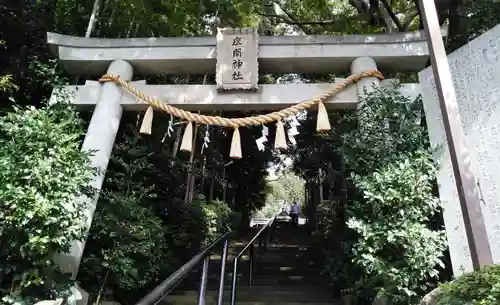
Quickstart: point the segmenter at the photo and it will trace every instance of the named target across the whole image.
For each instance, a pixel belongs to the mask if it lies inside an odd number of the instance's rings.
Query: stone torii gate
[[[332,73],[349,71],[354,74],[377,69],[385,72],[406,71],[417,72],[425,67],[429,56],[425,40],[420,32],[392,34],[337,36],[294,36],[258,37],[258,72],[297,73],[317,72]],[[221,48],[214,37],[109,39],[72,37],[48,32],[47,38],[50,48],[56,54],[66,70],[72,75],[93,75],[97,77],[106,74],[119,75],[122,80],[131,81],[135,71],[140,75],[175,74],[214,74]],[[258,85],[254,91],[218,92],[216,85],[147,85],[145,81],[136,81],[131,84],[140,91],[186,110],[228,110],[246,109],[271,111],[289,106],[299,101],[306,100],[330,87],[331,83]],[[86,81],[84,86],[66,86],[73,98],[71,102],[81,109],[95,108],[82,149],[96,151],[91,164],[104,170],[93,182],[93,188],[101,189],[123,111],[139,111],[147,109],[147,104],[139,103],[137,98],[111,82]],[[346,108],[355,109],[364,88],[380,81],[375,78],[366,78],[347,88],[324,103],[329,108]],[[63,258],[65,271],[76,275],[85,244],[76,243],[70,255]],[[403,84],[401,91],[412,98],[420,93],[420,84]],[[87,213],[89,228],[98,196],[95,196]],[[390,79],[380,82],[380,86],[392,86]],[[53,92],[52,102],[57,102],[58,92]],[[344,79],[335,79],[340,83]]]
[[[294,36],[258,37],[258,72],[255,66],[254,75],[259,72],[292,73],[336,73],[349,71],[354,74],[377,69],[384,72],[418,72],[426,66],[429,56],[426,42],[421,32],[391,34],[336,36]],[[47,38],[50,48],[70,74],[100,76],[106,74],[119,75],[121,80],[130,81],[135,72],[141,75],[174,74],[214,74],[223,48],[215,37],[109,39],[77,37],[48,33]],[[226,111],[242,109],[263,110],[268,111],[281,109],[316,95],[332,85],[331,83],[257,85],[255,77],[251,85],[257,90],[247,91],[219,92],[216,85],[147,85],[145,81],[134,81],[131,85],[143,92],[185,110],[201,111],[214,109]],[[92,158],[92,165],[100,168],[104,171],[93,180],[93,187],[100,191],[116,137],[123,111],[141,111],[147,108],[147,104],[139,103],[138,99],[112,82],[102,83],[90,80],[81,86],[68,86],[64,89],[71,93],[73,102],[79,109],[90,109],[95,107],[82,148],[97,151]],[[377,84],[391,87],[392,81],[388,80],[380,81],[374,77],[362,79],[354,86],[350,86],[325,102],[327,108],[355,109],[364,88]],[[70,254],[62,258],[64,271],[76,275],[85,243],[76,243]],[[404,84],[401,89],[406,96],[415,97],[420,93],[420,84]],[[98,196],[97,194],[86,214],[90,226]],[[52,93],[51,102],[57,102],[58,91]],[[343,79],[338,78],[334,81],[341,83]]]
[[[245,47],[250,55],[242,55],[242,65],[236,61],[236,69],[249,62],[247,69],[243,67],[240,74],[235,79],[233,58],[229,55],[232,44],[223,35],[215,37],[114,39],[84,38],[48,33],[47,38],[50,48],[70,74],[100,76],[104,74],[119,75],[121,80],[131,81],[135,73],[141,75],[176,74],[214,74],[217,70],[217,85],[149,85],[144,81],[130,82],[134,87],[148,95],[180,108],[193,111],[218,110],[226,111],[244,109],[271,111],[284,108],[308,99],[330,87],[331,83],[257,85],[258,73],[340,73],[349,71],[352,75],[376,69],[384,72],[418,72],[424,69],[429,59],[429,52],[426,40],[421,32],[369,35],[323,36],[292,36],[258,37],[252,29],[225,29],[226,37],[245,36],[249,39]],[[92,165],[103,170],[93,181],[92,185],[100,192],[119,126],[123,111],[143,111],[149,106],[139,102],[137,98],[113,82],[100,83],[89,79],[83,86],[68,86],[64,89],[71,93],[73,103],[80,109],[94,109],[82,149],[97,151],[92,158]],[[355,109],[365,89],[376,85],[392,87],[392,80],[379,81],[376,77],[367,77],[324,102],[326,107],[332,109]],[[61,270],[76,276],[85,244],[81,242],[75,242],[69,254],[62,254],[60,260]],[[415,99],[421,92],[420,84],[402,84],[402,94]],[[91,202],[86,212],[88,229],[90,227],[99,193],[93,198],[80,198]],[[60,93],[54,90],[50,102],[56,102]],[[343,83],[344,79],[336,79],[335,83]]]

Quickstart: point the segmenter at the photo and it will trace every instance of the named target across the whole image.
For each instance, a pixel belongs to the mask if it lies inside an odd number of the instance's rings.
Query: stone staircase
[[[295,227],[287,222],[277,222],[273,239],[269,245],[266,252],[262,254],[255,268],[251,287],[249,283],[248,274],[248,254],[243,257],[239,263],[238,282],[236,294],[236,305],[327,305],[342,304],[333,298],[320,274],[319,268],[313,265],[307,257],[307,244],[308,238],[304,226]],[[194,282],[199,283],[199,280],[180,287],[162,301],[163,305],[197,305],[198,290]],[[206,305],[217,305],[217,291],[219,286],[220,264],[220,255],[213,255],[209,267],[209,273],[206,296]],[[232,261],[245,245],[248,240],[256,232],[251,232],[248,236],[232,243],[229,248],[225,282],[224,305],[230,304],[231,290],[230,286],[233,268]]]

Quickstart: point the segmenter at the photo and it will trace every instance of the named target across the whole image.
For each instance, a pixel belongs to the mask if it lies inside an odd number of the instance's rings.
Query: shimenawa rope
[[[333,84],[332,87],[312,99],[308,100],[286,108],[282,110],[262,115],[240,118],[228,118],[217,116],[210,116],[202,115],[183,110],[168,104],[159,100],[155,97],[148,96],[142,92],[131,86],[129,82],[121,80],[119,76],[113,75],[103,75],[99,81],[102,82],[113,82],[121,86],[138,98],[150,106],[146,112],[141,128],[141,133],[151,134],[151,127],[153,116],[153,108],[159,109],[171,115],[188,121],[189,123],[186,128],[181,145],[181,150],[188,151],[192,151],[193,141],[193,132],[192,123],[214,125],[234,128],[230,152],[230,157],[237,159],[242,158],[240,136],[238,128],[277,122],[277,127],[275,139],[275,148],[280,149],[287,149],[286,137],[281,119],[296,115],[300,111],[308,109],[314,105],[318,104],[317,127],[317,132],[327,131],[331,129],[326,110],[323,103],[346,87],[366,77],[375,77],[382,80],[383,78],[382,74],[376,70],[363,72],[358,75],[350,75],[342,84]]]
[[[342,84],[334,84],[333,86],[317,96],[311,99],[272,113],[255,116],[240,118],[228,118],[217,116],[210,116],[202,115],[183,110],[168,104],[159,100],[155,97],[148,96],[142,92],[131,86],[129,82],[121,80],[119,76],[113,75],[103,75],[99,81],[102,82],[113,82],[121,86],[141,100],[157,109],[161,110],[176,117],[192,122],[200,124],[207,124],[235,128],[272,123],[294,115],[301,111],[309,108],[316,104],[324,102],[349,85],[355,83],[361,79],[368,77],[376,77],[382,80],[383,76],[380,72],[376,70],[367,71],[357,75],[349,75]]]

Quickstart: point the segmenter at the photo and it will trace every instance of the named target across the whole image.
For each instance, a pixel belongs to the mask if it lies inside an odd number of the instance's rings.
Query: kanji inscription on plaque
[[[253,28],[223,28],[218,30],[217,41],[217,62],[216,71],[217,89],[222,91],[243,90],[257,90],[258,74],[258,37],[257,30]]]

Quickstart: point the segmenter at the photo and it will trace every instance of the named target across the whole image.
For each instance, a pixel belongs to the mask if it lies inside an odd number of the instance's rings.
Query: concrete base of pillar
[[[437,299],[439,296],[441,292],[440,288],[435,288],[435,289],[431,291],[431,292],[424,296],[422,300],[420,301],[419,305],[433,305],[437,304]]]
[[[88,305],[89,297],[89,293],[87,292],[82,288],[78,286],[77,285],[76,289],[78,293],[75,294],[76,304],[77,305]]]
[[[59,253],[54,256],[54,260],[58,265],[60,269],[63,274],[69,274],[72,278],[76,278],[76,273],[78,269],[78,257],[76,253],[69,252],[71,253]]]
[[[342,304],[345,305],[351,305],[352,303],[352,296],[348,295],[346,295],[342,297]]]
[[[75,292],[72,299],[77,301],[72,304],[79,305],[89,305],[89,293],[87,292],[82,288],[78,286],[75,288]],[[101,301],[99,305],[121,305],[119,302],[106,300],[105,301]]]
[[[376,298],[373,302],[372,305],[389,305],[390,303],[387,297],[378,297],[380,298]]]
[[[88,293],[83,289],[77,285],[76,286],[71,288],[71,290],[72,294],[69,295],[65,303],[65,304],[70,305],[87,305],[89,300],[89,293]]]

